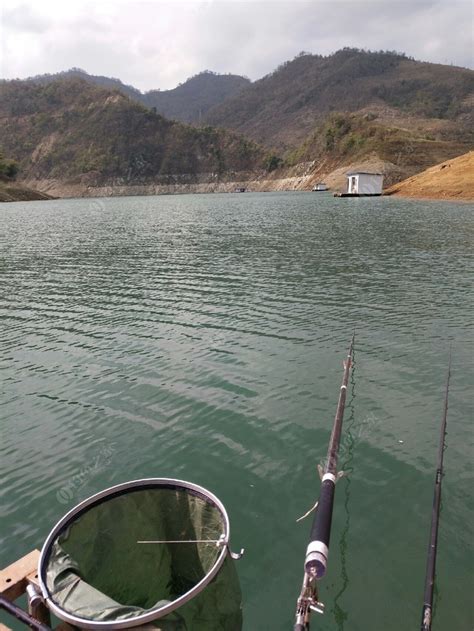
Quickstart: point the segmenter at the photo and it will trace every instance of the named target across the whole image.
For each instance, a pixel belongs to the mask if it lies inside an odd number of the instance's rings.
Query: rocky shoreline
[[[163,176],[153,181],[136,183],[128,181],[123,178],[116,178],[109,181],[100,180],[91,175],[87,175],[71,180],[63,180],[47,178],[41,179],[26,178],[21,184],[30,188],[56,197],[67,198],[176,194],[215,193],[230,193],[240,189],[257,192],[284,191],[310,191],[316,183],[324,180],[332,191],[343,191],[346,187],[346,172],[353,169],[376,170],[384,173],[389,183],[398,181],[407,175],[403,170],[391,163],[382,161],[376,156],[370,156],[364,160],[356,163],[348,164],[306,162],[269,173],[265,171],[257,172],[231,172],[219,176],[214,173],[205,173],[197,175],[175,175]]]
[[[219,176],[213,172],[197,175],[172,175],[160,177],[155,181],[137,183],[118,178],[108,181],[97,180],[93,175],[86,175],[73,180],[46,179],[27,179],[18,184],[0,188],[0,201],[61,198],[83,198],[210,193],[231,193],[243,189],[250,192],[293,191],[310,191],[317,182],[324,181],[332,192],[346,191],[346,172],[355,170],[384,173],[385,179],[385,194],[417,198],[474,200],[474,186],[471,175],[474,167],[474,151],[414,175],[406,172],[403,168],[372,155],[361,161],[348,164],[305,162],[290,168],[280,169],[273,172],[232,172]]]

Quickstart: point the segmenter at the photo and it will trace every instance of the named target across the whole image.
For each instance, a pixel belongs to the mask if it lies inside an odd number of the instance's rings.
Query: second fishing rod
[[[436,562],[439,524],[441,503],[441,496],[443,472],[443,465],[447,420],[449,391],[451,374],[451,354],[450,352],[448,371],[445,392],[443,416],[441,425],[438,452],[438,457],[433,498],[432,514],[425,580],[425,588],[421,627],[421,631],[431,631],[434,587],[436,570]]]

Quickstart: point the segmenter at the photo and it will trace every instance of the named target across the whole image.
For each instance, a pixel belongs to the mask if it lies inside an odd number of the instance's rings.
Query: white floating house
[[[347,173],[348,183],[348,187],[347,194],[357,196],[380,195],[382,194],[383,180],[383,174],[379,173],[357,172]]]

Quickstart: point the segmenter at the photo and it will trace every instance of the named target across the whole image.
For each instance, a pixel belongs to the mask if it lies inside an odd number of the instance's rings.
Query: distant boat
[[[246,188],[244,187],[240,187],[236,188],[234,192],[238,193],[242,193],[246,192]]]
[[[324,183],[317,183],[312,189],[313,192],[327,191],[328,189],[327,185]]]

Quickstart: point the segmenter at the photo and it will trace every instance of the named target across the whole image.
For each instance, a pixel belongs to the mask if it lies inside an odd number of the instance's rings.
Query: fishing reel
[[[305,573],[301,593],[298,599],[297,604],[294,631],[307,631],[309,628],[309,624],[311,612],[322,614],[324,613],[325,605],[319,601],[317,584],[315,578]]]

